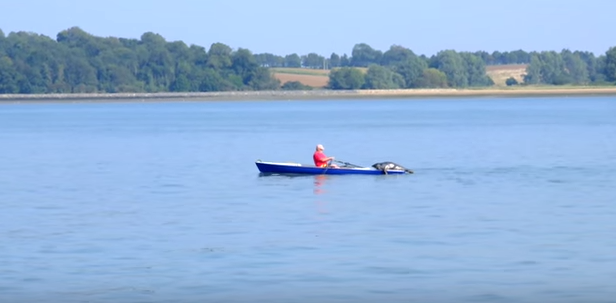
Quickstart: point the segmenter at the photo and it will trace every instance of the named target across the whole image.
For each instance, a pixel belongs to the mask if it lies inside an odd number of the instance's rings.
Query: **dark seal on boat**
[[[381,162],[373,164],[372,167],[378,170],[384,171],[382,172],[386,174],[388,170],[403,170],[408,173],[412,174],[414,172],[413,171],[393,162],[385,161],[387,162]]]

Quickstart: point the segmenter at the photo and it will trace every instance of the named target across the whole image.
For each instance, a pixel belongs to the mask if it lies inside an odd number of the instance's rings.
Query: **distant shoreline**
[[[0,94],[0,103],[61,102],[120,102],[124,101],[135,102],[174,101],[229,101],[274,100],[307,100],[330,99],[363,99],[394,98],[409,99],[413,98],[466,97],[525,97],[548,96],[616,96],[616,86],[614,87],[542,87],[538,88],[532,87],[476,89],[403,89],[381,90],[317,90],[295,91],[240,91],[218,92],[170,93],[130,93],[98,94],[94,93],[54,94]]]

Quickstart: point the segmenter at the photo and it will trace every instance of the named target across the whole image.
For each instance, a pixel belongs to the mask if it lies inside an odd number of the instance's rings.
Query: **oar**
[[[357,165],[342,161],[336,160],[332,160],[335,162],[343,164],[350,166],[353,166],[358,168],[362,168],[362,166]]]

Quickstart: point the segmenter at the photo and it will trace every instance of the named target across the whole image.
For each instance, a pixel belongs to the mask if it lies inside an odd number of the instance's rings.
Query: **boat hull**
[[[325,168],[317,167],[313,165],[307,165],[296,163],[288,163],[270,162],[256,161],[255,163],[258,169],[261,173],[278,174],[300,174],[319,175],[323,174],[328,175],[344,175],[348,174],[371,175],[382,175],[386,173],[371,167],[365,168],[352,168],[348,167],[332,168],[334,167]],[[386,174],[405,174],[405,170],[388,170]]]

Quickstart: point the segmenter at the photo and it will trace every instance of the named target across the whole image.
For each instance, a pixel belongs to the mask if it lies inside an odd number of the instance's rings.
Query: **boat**
[[[318,167],[314,165],[289,162],[270,162],[258,160],[255,163],[260,172],[270,174],[299,174],[322,175],[320,174],[331,175],[356,174],[369,175],[398,174],[404,174],[408,172],[404,170],[388,170],[385,172],[372,167],[348,166],[342,166],[338,168],[332,167]]]

